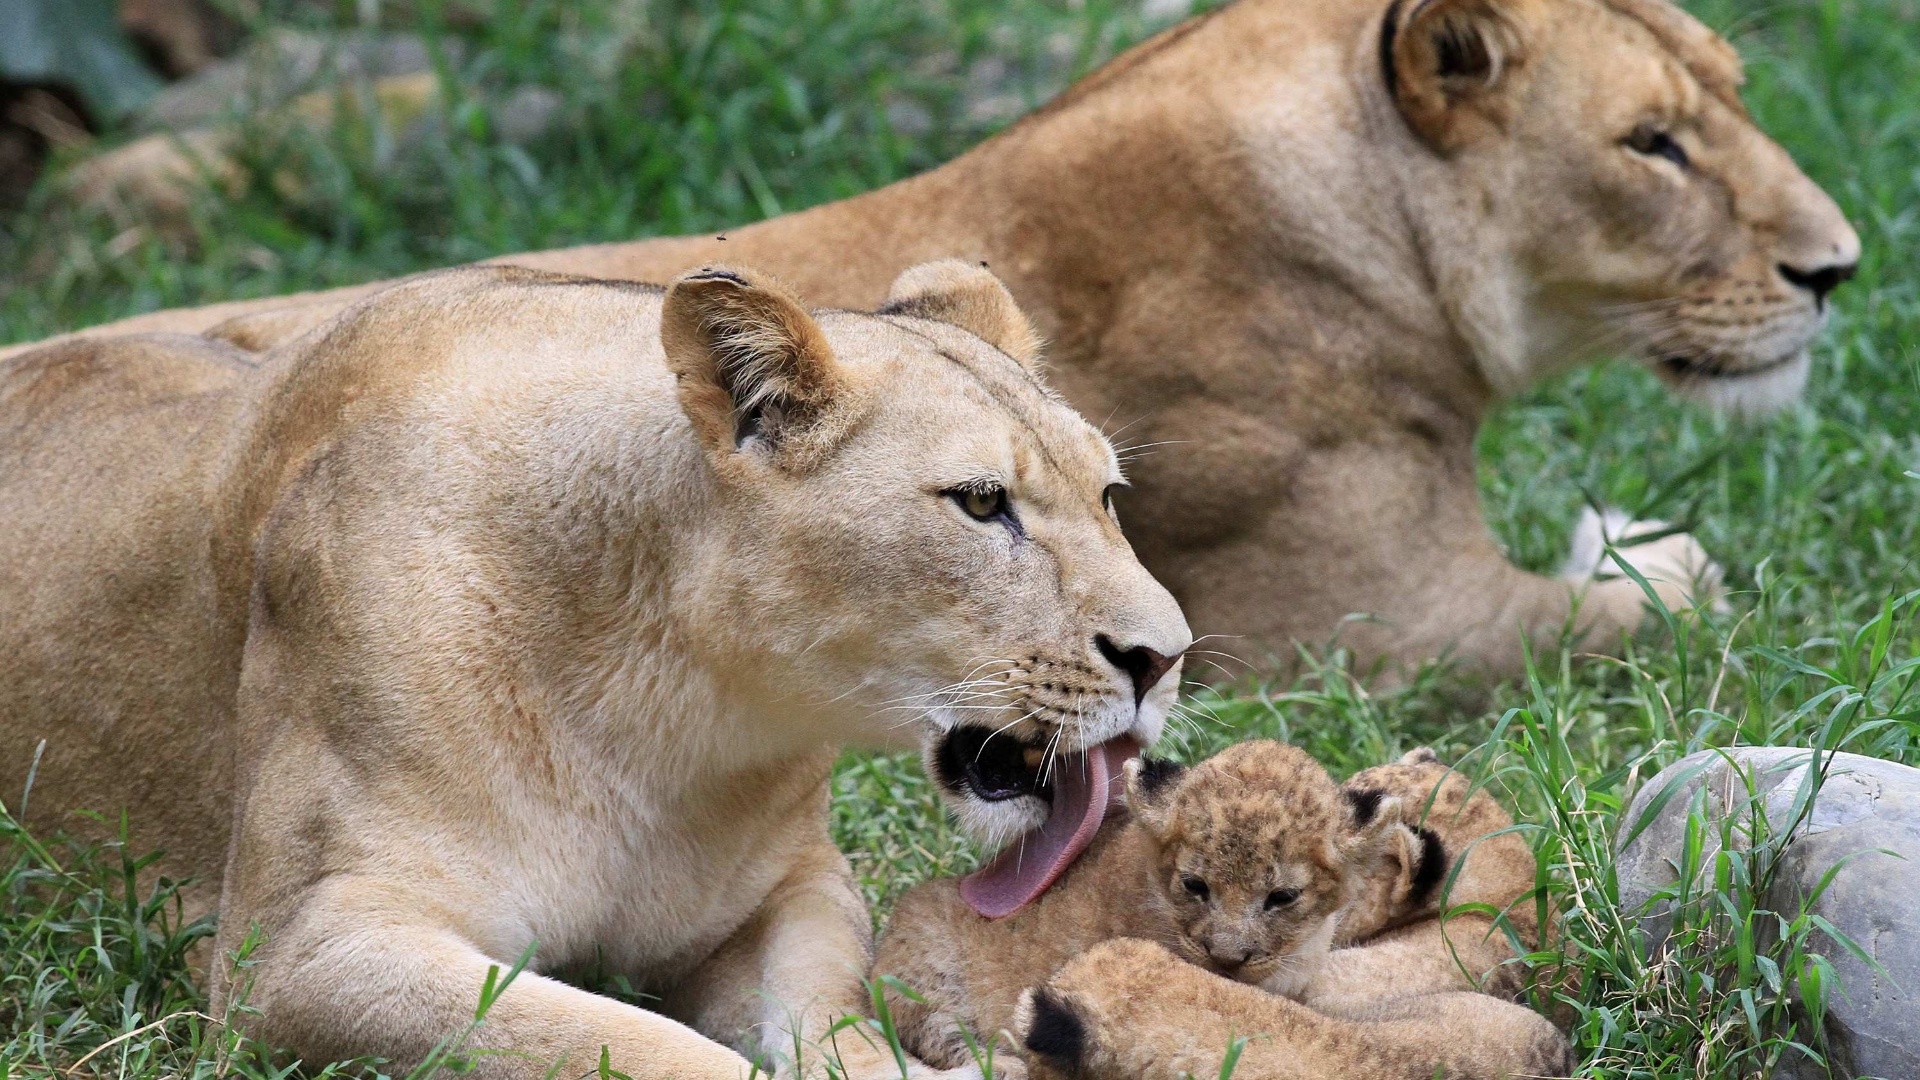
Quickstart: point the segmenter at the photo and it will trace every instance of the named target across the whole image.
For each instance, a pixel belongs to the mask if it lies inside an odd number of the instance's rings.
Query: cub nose
[[[1130,677],[1133,685],[1136,705],[1140,704],[1146,695],[1177,662],[1180,655],[1166,656],[1146,646],[1120,647],[1104,634],[1096,635],[1095,643],[1102,656],[1116,668]]]
[[[1222,972],[1230,973],[1253,961],[1259,955],[1257,950],[1231,947],[1225,948],[1215,945],[1208,945],[1208,956]]]
[[[1794,286],[1805,289],[1812,293],[1817,305],[1823,305],[1827,297],[1837,286],[1853,277],[1857,269],[1857,263],[1833,264],[1809,270],[1799,269],[1785,263],[1778,264],[1778,271],[1784,279]]]

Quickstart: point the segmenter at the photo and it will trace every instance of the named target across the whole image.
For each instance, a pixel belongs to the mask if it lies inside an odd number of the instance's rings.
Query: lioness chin
[[[1490,408],[1556,370],[1614,351],[1635,355],[1681,393],[1739,412],[1775,407],[1799,393],[1831,290],[1852,272],[1860,242],[1834,205],[1748,117],[1736,96],[1742,73],[1730,46],[1666,0],[1242,0],[1172,29],[1107,65],[1037,114],[940,169],[863,196],[711,237],[655,240],[513,256],[511,262],[656,282],[707,259],[738,258],[768,267],[822,300],[854,308],[874,304],[905,265],[944,254],[991,261],[1050,341],[1056,381],[1070,402],[1145,449],[1122,509],[1140,554],[1219,649],[1254,662],[1339,634],[1361,657],[1412,663],[1442,653],[1498,673],[1519,669],[1524,637],[1553,638],[1578,611],[1592,647],[1609,648],[1642,618],[1643,591],[1604,558],[1574,564],[1558,579],[1518,570],[1489,537],[1478,503],[1473,439]],[[150,315],[120,326],[221,331],[249,346],[280,339],[335,311],[350,291]],[[1688,536],[1622,549],[1669,606],[1683,607],[1709,563]]]
[[[0,716],[0,784],[17,793],[39,751],[33,821],[60,825],[67,810],[130,811],[136,845],[168,849],[167,869],[221,895],[213,1007],[236,1000],[225,962],[254,931],[265,937],[246,972],[248,1030],[312,1063],[371,1053],[405,1068],[469,1022],[489,968],[533,956],[475,1036],[486,1074],[581,1075],[600,1059],[636,1078],[736,1079],[756,1060],[819,1056],[831,1023],[860,1009],[871,925],[827,824],[829,767],[842,743],[972,747],[1049,746],[1055,773],[1029,771],[1024,753],[961,777],[945,791],[986,832],[1044,824],[1034,849],[1062,865],[1106,805],[1102,770],[1158,737],[1190,636],[1176,603],[1136,561],[1109,506],[1122,474],[1111,446],[1040,381],[1031,329],[990,273],[950,262],[903,274],[883,315],[806,311],[782,290],[746,272],[702,269],[661,290],[497,267],[448,272],[392,288],[262,357],[202,338],[160,335],[70,341],[0,363]],[[593,966],[661,999],[658,1013],[592,995],[549,976]],[[848,1077],[899,1073],[860,1031],[833,1039]],[[1032,868],[1005,876],[1006,888],[1045,886]]]

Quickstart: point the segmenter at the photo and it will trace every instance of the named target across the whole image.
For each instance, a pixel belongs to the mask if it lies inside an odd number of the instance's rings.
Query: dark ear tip
[[[1085,1024],[1069,1005],[1043,986],[1033,992],[1031,1018],[1023,1039],[1024,1048],[1033,1054],[1076,1069],[1083,1063],[1086,1047]]]
[[[679,279],[683,282],[691,283],[698,282],[724,282],[749,288],[752,284],[747,278],[738,272],[729,268],[720,266],[707,266],[688,272]]]
[[[1418,867],[1414,870],[1410,900],[1417,903],[1423,903],[1439,884],[1446,871],[1448,859],[1444,844],[1438,835],[1429,828],[1422,827],[1417,830],[1421,845]]]
[[[1138,769],[1138,785],[1143,794],[1156,795],[1184,773],[1186,766],[1168,759],[1146,758],[1142,757]]]
[[[1369,788],[1344,788],[1340,791],[1350,804],[1356,826],[1365,826],[1372,822],[1377,814],[1384,795],[1381,790]]]

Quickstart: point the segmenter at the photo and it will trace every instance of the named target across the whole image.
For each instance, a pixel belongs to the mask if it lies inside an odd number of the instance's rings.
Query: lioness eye
[[[1299,889],[1278,889],[1269,893],[1265,902],[1266,910],[1271,911],[1291,905],[1300,897]]]
[[[948,493],[967,514],[979,521],[990,521],[1008,514],[1007,496],[1004,488],[989,487],[956,489]]]
[[[1189,895],[1201,900],[1207,899],[1209,892],[1208,885],[1201,879],[1191,875],[1186,875],[1181,878],[1181,885]]]
[[[1684,149],[1666,132],[1650,125],[1642,125],[1635,128],[1625,141],[1629,148],[1640,154],[1665,158],[1683,169],[1689,166],[1690,160]]]

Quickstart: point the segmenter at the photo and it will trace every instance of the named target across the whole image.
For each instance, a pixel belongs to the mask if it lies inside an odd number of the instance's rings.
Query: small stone
[[[516,145],[526,145],[540,140],[553,130],[562,113],[565,101],[557,91],[539,85],[526,85],[514,90],[494,111],[492,118],[496,133],[502,141]]]
[[[1891,980],[1823,934],[1815,933],[1809,946],[1832,963],[1839,983],[1828,995],[1828,1025],[1835,1076],[1920,1077],[1920,769],[1855,754],[1835,753],[1825,781],[1782,858],[1767,905],[1788,916],[1798,912],[1826,872],[1842,863],[1831,884],[1811,906],[1882,967]],[[1748,808],[1752,794],[1759,794],[1770,829],[1784,828],[1793,816],[1795,800],[1811,764],[1812,751],[1792,748],[1742,748],[1692,754],[1645,783],[1621,820],[1621,837],[1632,835],[1660,793],[1679,785],[1644,829],[1619,851],[1617,866],[1623,911],[1638,917],[1651,949],[1658,949],[1671,929],[1671,903],[1653,897],[1676,884],[1690,805],[1699,789],[1706,787],[1706,813],[1713,822]]]

